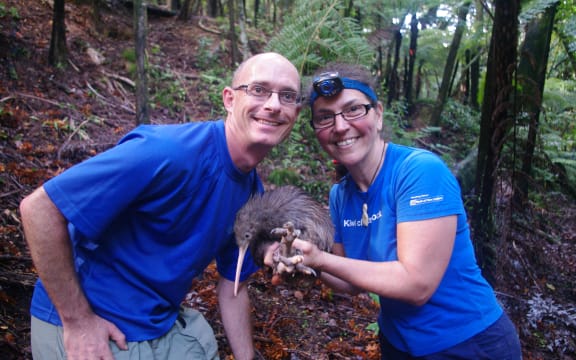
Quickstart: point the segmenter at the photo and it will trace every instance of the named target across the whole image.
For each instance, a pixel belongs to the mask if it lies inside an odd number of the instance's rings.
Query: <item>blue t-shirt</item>
[[[416,356],[428,355],[451,347],[479,333],[495,322],[504,312],[498,303],[492,288],[482,276],[476,261],[464,207],[461,198],[461,190],[455,178],[441,159],[431,152],[389,143],[387,150],[384,165],[374,182],[366,192],[361,192],[349,175],[332,187],[330,195],[330,210],[336,229],[335,242],[343,244],[347,257],[373,261],[397,261],[397,248],[396,225],[402,222],[417,221],[452,215],[457,215],[457,229],[453,252],[447,269],[436,291],[425,305],[416,306],[396,300],[380,297],[379,327],[390,343],[400,350]],[[362,207],[365,202],[368,206],[369,226],[361,225]]]
[[[191,287],[193,278],[201,273],[212,260],[216,259],[219,273],[227,279],[234,280],[238,250],[232,233],[235,214],[254,192],[262,192],[263,188],[255,170],[245,174],[237,169],[230,158],[226,143],[223,121],[168,125],[143,125],[128,133],[115,147],[71,168],[44,184],[46,192],[68,221],[76,268],[82,288],[95,313],[112,322],[126,335],[128,341],[142,341],[156,338],[167,332],[175,322],[180,304]],[[33,294],[31,313],[40,319],[61,326],[61,321],[40,280]],[[240,278],[244,280],[257,269],[249,255]]]

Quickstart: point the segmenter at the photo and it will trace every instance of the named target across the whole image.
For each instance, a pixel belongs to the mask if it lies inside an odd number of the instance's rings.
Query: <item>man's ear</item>
[[[234,91],[230,86],[229,88],[228,86],[223,89],[222,94],[222,98],[225,109],[229,112],[231,112],[234,104]]]

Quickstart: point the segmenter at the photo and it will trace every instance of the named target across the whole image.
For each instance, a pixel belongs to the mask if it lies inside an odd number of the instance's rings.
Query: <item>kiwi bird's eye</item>
[[[249,233],[245,233],[244,236],[245,239],[248,240],[251,238],[251,234]]]

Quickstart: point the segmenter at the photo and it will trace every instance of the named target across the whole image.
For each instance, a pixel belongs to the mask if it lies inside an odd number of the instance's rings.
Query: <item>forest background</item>
[[[343,1],[202,0],[130,2],[116,0],[32,1],[0,0],[0,184],[0,354],[7,359],[30,359],[28,303],[36,276],[24,241],[18,211],[18,202],[41,183],[75,163],[104,150],[140,122],[169,123],[214,119],[225,115],[219,97],[235,66],[250,54],[271,50],[280,52],[296,64],[306,83],[315,69],[327,61],[337,60],[364,64],[372,70],[380,85],[379,94],[387,109],[383,120],[393,142],[430,149],[444,158],[460,181],[469,214],[478,261],[519,330],[525,359],[576,359],[576,148],[576,127],[574,119],[576,60],[576,8],[572,0],[416,1],[347,0]],[[332,293],[321,285],[306,293],[270,285],[265,271],[251,281],[259,356],[267,359],[378,358],[374,323],[378,307],[370,296],[350,297]],[[288,141],[276,149],[259,168],[267,188],[289,183],[301,186],[325,204],[334,171],[332,162],[319,147],[308,124],[306,109]],[[222,358],[230,358],[213,297],[215,270],[210,268],[184,302],[203,311],[217,331]]]

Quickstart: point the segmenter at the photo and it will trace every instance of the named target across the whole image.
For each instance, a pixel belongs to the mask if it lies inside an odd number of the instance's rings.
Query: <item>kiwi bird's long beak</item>
[[[245,255],[248,248],[248,244],[239,247],[239,251],[236,270],[234,288],[234,296],[237,296],[238,289],[241,270]]]

